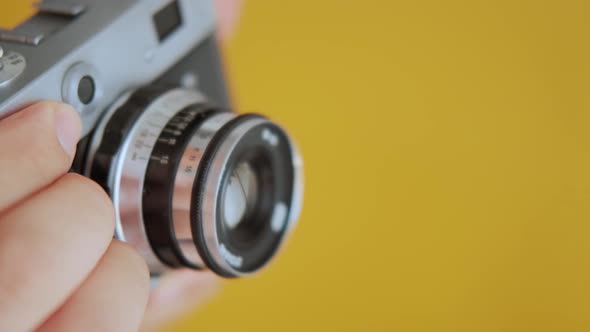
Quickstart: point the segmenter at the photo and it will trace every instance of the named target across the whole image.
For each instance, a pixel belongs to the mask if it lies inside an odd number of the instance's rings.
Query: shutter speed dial
[[[4,51],[0,46],[0,88],[7,85],[23,73],[26,67],[26,59],[21,54],[14,52],[8,51]]]

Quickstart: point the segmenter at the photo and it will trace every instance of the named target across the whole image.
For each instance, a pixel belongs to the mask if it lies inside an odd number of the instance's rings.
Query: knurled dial
[[[0,46],[0,87],[5,86],[16,78],[23,73],[26,67],[26,61],[24,57],[20,54],[15,52],[7,51],[5,52]]]

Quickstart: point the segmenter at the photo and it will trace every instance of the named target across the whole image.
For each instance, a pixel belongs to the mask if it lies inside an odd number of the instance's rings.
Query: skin
[[[68,173],[81,132],[81,124],[77,113],[69,106],[61,103],[45,101],[31,105],[0,122],[0,331],[146,331],[154,331],[176,318],[191,311],[214,293],[219,279],[210,273],[181,270],[163,276],[159,287],[150,293],[149,273],[143,258],[130,246],[113,238],[114,228],[114,210],[109,197],[96,183],[80,175]],[[219,15],[221,37],[227,37],[232,30],[240,5],[239,0],[217,0],[216,4]]]

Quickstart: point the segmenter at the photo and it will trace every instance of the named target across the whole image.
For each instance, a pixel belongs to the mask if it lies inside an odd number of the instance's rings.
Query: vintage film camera
[[[209,269],[222,276],[235,277],[251,274],[266,265],[276,252],[295,223],[301,208],[302,190],[302,161],[294,143],[283,129],[263,116],[255,114],[238,115],[232,112],[215,37],[215,17],[211,0],[46,0],[37,4],[38,12],[13,30],[0,30],[0,117],[8,116],[30,102],[40,100],[61,100],[74,106],[83,120],[83,137],[72,169],[97,181],[111,196],[116,210],[116,237],[133,245],[145,258],[154,277],[170,268]]]

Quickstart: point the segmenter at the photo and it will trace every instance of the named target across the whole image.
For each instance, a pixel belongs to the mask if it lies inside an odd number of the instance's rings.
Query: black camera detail
[[[176,30],[182,25],[182,19],[180,7],[177,1],[173,1],[167,5],[155,14],[153,18],[156,29],[160,42],[164,41],[168,37]]]
[[[90,76],[85,76],[81,78],[78,84],[78,97],[81,102],[85,105],[89,104],[93,101],[95,93],[95,84],[94,79]]]

